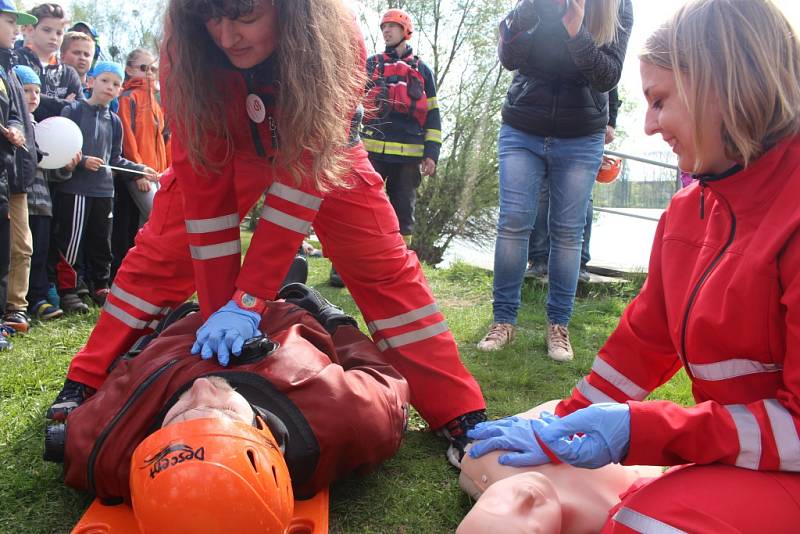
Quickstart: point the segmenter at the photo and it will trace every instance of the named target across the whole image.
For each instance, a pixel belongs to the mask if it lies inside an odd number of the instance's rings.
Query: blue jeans
[[[545,178],[542,183],[536,220],[529,240],[528,261],[533,264],[548,263],[550,245],[548,224],[549,206],[549,187],[548,182]],[[593,204],[591,196],[587,205],[586,220],[583,233],[583,241],[581,251],[581,269],[585,267],[591,259],[590,252],[590,243],[593,218]]]
[[[495,322],[515,324],[521,297],[521,288],[528,255],[528,243],[537,215],[542,180],[549,182],[549,209],[548,224],[550,235],[549,279],[547,305],[547,315],[550,323],[568,325],[571,316],[577,284],[587,207],[596,175],[601,163],[605,132],[577,138],[556,138],[531,135],[503,123],[499,136],[500,206],[494,264],[493,307]]]

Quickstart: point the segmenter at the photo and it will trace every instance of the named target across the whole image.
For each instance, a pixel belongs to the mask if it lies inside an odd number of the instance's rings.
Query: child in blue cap
[[[54,272],[63,310],[68,313],[82,313],[89,310],[77,294],[77,273],[75,269],[79,250],[84,249],[91,278],[91,296],[98,305],[103,305],[109,290],[110,267],[112,259],[110,242],[114,185],[110,166],[135,171],[129,175],[129,179],[141,178],[141,172],[155,180],[158,173],[149,167],[131,162],[121,156],[123,131],[119,117],[108,108],[111,101],[119,95],[124,77],[123,67],[115,62],[101,61],[96,64],[91,77],[92,94],[88,100],[75,101],[62,110],[62,115],[77,123],[83,134],[82,157],[69,180],[56,184],[54,189],[55,203],[49,262],[50,272]]]

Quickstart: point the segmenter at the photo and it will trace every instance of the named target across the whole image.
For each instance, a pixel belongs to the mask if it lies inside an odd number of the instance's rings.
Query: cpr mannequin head
[[[501,525],[504,534],[527,534],[531,533],[556,534],[561,532],[562,512],[556,491],[551,481],[545,476],[536,472],[524,472],[499,481],[489,487],[458,527],[456,534],[482,534],[494,531]]]

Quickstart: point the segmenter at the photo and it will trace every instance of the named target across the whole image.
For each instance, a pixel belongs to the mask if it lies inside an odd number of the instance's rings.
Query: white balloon
[[[36,124],[35,133],[37,145],[44,155],[38,166],[44,169],[56,169],[66,166],[82,148],[83,144],[82,132],[77,124],[68,118],[59,116],[48,118]]]

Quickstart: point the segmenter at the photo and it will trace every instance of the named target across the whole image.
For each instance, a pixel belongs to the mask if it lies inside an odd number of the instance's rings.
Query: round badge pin
[[[263,102],[259,96],[254,94],[249,94],[246,99],[246,106],[248,117],[255,123],[259,124],[265,121],[266,115],[266,109]]]
[[[245,307],[250,308],[254,307],[256,304],[256,299],[254,296],[247,294],[243,294],[241,298],[241,302]]]

